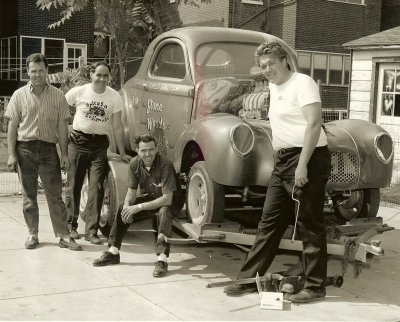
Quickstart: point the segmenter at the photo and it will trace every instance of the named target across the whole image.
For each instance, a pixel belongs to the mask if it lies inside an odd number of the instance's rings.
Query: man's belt
[[[97,134],[93,134],[87,133],[77,130],[73,130],[73,132],[76,132],[86,137],[95,138],[102,138],[108,136],[104,134],[103,135]]]

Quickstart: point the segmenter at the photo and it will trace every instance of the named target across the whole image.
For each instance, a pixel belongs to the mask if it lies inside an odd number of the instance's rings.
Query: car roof
[[[213,27],[193,26],[191,27],[183,27],[170,30],[157,37],[159,41],[169,37],[173,37],[178,38],[184,42],[189,47],[197,47],[199,44],[207,42],[214,42],[227,41],[256,43],[271,42],[276,42],[285,44],[282,40],[275,36],[260,32],[248,30],[222,27]]]

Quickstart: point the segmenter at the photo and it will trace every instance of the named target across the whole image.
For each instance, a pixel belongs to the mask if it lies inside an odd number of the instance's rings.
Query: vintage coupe
[[[294,51],[279,38],[263,33],[245,30],[207,27],[187,27],[169,31],[157,37],[149,46],[137,74],[124,85],[121,92],[125,105],[123,113],[126,147],[134,151],[133,138],[139,133],[150,132],[157,138],[159,150],[173,162],[186,195],[186,211],[188,221],[198,225],[211,222],[220,222],[223,218],[225,208],[258,205],[262,204],[274,162],[274,157],[271,142],[271,129],[266,115],[268,106],[268,89],[263,81],[254,77],[254,53],[257,46],[264,42],[278,42],[288,53],[290,69],[299,71]],[[393,142],[388,133],[382,128],[370,122],[349,119],[325,123],[332,160],[332,167],[326,193],[326,207],[344,220],[360,217],[376,217],[380,200],[380,189],[390,185],[393,162]],[[123,201],[127,189],[128,165],[119,160],[117,155],[111,155],[109,162],[110,170],[106,184],[106,196],[101,218],[102,232],[112,224],[117,205]]]

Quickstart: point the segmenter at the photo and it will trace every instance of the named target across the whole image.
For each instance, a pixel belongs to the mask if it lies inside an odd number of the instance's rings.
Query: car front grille
[[[359,170],[360,166],[358,156],[347,153],[337,152],[331,152],[331,165],[332,163],[331,171],[329,179],[329,182],[339,183],[343,183],[356,182],[358,178],[359,174]]]

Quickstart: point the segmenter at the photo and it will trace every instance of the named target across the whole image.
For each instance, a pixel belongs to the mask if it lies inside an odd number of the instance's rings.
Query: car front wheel
[[[379,208],[380,200],[380,190],[377,188],[372,188],[368,189],[358,190],[351,191],[349,195],[337,195],[332,198],[334,210],[336,215],[340,218],[342,218],[348,221],[355,218],[367,218],[376,217]]]
[[[221,222],[223,217],[225,202],[224,187],[221,185],[213,181],[209,174],[204,161],[197,161],[192,167],[189,173],[189,181],[187,185],[186,207],[189,222],[199,225],[204,223]]]

